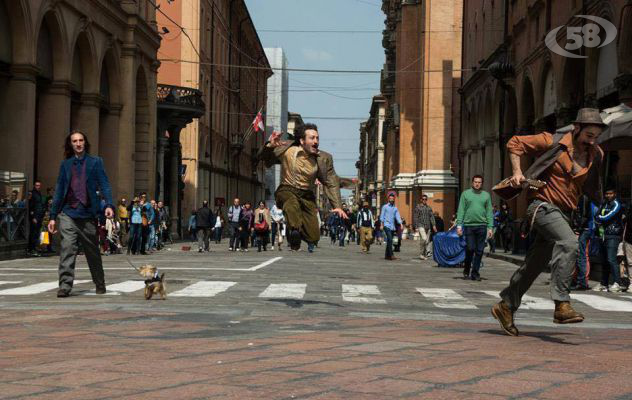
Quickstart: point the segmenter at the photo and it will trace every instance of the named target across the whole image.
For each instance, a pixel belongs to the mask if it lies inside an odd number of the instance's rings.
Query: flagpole
[[[249,127],[248,131],[245,134],[244,144],[247,140],[248,140],[252,134],[252,133],[254,130],[254,124],[251,124]],[[263,106],[261,106],[255,117],[261,113],[263,109]],[[265,131],[265,123],[264,125],[264,133]]]

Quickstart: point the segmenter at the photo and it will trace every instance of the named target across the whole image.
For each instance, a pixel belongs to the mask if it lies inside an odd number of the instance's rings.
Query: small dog
[[[139,270],[140,275],[145,278],[145,284],[144,295],[146,300],[150,300],[154,294],[159,293],[162,300],[166,300],[166,287],[165,274],[163,273],[159,275],[158,270],[155,266],[147,264],[141,267]]]

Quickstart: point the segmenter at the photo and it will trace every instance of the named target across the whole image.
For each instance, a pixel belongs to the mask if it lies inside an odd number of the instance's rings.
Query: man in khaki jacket
[[[273,132],[268,141],[260,151],[259,156],[264,162],[266,167],[270,167],[276,164],[281,164],[281,183],[275,193],[277,207],[282,208],[284,212],[287,225],[287,232],[288,242],[293,251],[300,249],[301,240],[305,240],[309,244],[314,244],[320,240],[320,229],[316,213],[316,205],[315,188],[317,179],[322,183],[325,193],[331,204],[333,212],[346,219],[347,215],[341,208],[340,184],[334,168],[332,155],[319,150],[319,137],[317,125],[308,123],[296,129],[294,142],[280,141],[281,132]]]

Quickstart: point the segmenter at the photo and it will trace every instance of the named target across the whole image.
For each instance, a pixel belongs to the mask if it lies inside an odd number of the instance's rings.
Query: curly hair
[[[294,144],[298,145],[299,143],[300,145],[300,140],[305,138],[305,131],[308,130],[313,130],[318,131],[318,128],[316,124],[310,123],[304,123],[306,124],[299,125],[296,129],[294,133]]]

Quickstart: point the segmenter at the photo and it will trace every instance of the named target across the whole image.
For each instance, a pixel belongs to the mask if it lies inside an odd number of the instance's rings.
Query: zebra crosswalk
[[[415,287],[408,290],[386,286],[381,289],[378,285],[345,283],[339,285],[339,291],[319,290],[320,286],[315,285],[311,292],[308,283],[270,283],[262,290],[261,284],[249,282],[217,281],[201,280],[188,283],[167,284],[170,290],[169,297],[184,298],[210,298],[222,296],[234,290],[237,296],[246,297],[252,292],[252,298],[269,299],[287,299],[300,300],[306,298],[315,299],[335,297],[334,301],[339,301],[364,305],[382,305],[401,302],[403,295],[410,304],[410,293],[416,293],[422,296],[412,302],[421,306],[431,306],[440,309],[467,310],[475,310],[489,307],[490,297],[499,298],[498,292],[486,290],[463,290],[444,288],[433,288]],[[614,312],[632,312],[632,295],[622,294],[613,297],[608,294],[574,294],[570,294],[574,301],[594,310]],[[59,282],[53,281],[25,284],[21,281],[0,281],[0,300],[13,296],[40,295],[57,289]],[[135,292],[142,291],[145,285],[143,280],[128,280],[107,285],[107,295],[112,296],[134,295]],[[554,302],[547,298],[524,295],[521,310],[554,310]],[[95,295],[91,280],[76,280],[74,294],[82,296]]]

